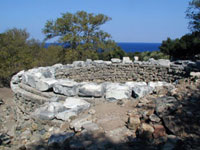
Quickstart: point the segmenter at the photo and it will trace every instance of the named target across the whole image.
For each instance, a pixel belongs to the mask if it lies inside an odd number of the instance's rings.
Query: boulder
[[[74,120],[70,123],[70,128],[74,129],[76,132],[80,132],[83,128],[83,126],[89,123],[92,123],[92,116],[90,115],[83,115],[85,116],[81,116],[81,117]]]
[[[166,132],[164,126],[159,124],[155,124],[154,126],[153,124],[154,129],[154,133],[153,134],[154,138],[164,137],[166,134]]]
[[[20,83],[22,79],[22,75],[23,75],[25,71],[23,70],[17,73],[17,74],[12,77],[11,82],[11,83],[16,84]]]
[[[101,84],[91,83],[86,83],[82,85],[79,87],[79,91],[78,94],[79,96],[90,97],[102,97],[103,95],[103,86]]]
[[[95,123],[86,123],[88,124],[83,124],[82,128],[83,126],[83,130],[84,129],[88,131],[94,131],[99,130],[99,128],[97,124]]]
[[[145,82],[140,82],[128,81],[130,82],[126,82],[125,84],[132,88],[134,87],[141,86],[146,86],[148,84]]]
[[[55,93],[62,94],[68,96],[76,96],[78,92],[78,83],[71,80],[65,79],[59,79],[53,86],[53,90]]]
[[[65,101],[63,105],[64,106],[69,109],[71,109],[78,114],[83,111],[89,109],[90,105],[90,103],[89,103],[84,100],[79,98],[69,97],[65,100]]]
[[[178,102],[176,98],[169,96],[165,96],[158,98],[155,100],[156,106],[156,113],[161,119],[164,116],[166,116],[170,114],[171,113],[172,113],[177,110],[177,106],[178,107],[180,103]]]
[[[34,73],[36,74],[32,74],[28,72],[26,74],[25,72],[22,76],[22,81],[23,83],[32,87],[40,91],[46,91],[52,88],[53,86],[53,85],[58,81],[52,78],[44,78],[42,74],[40,72]]]
[[[104,64],[104,61],[102,60],[94,60],[93,63],[94,65],[103,64]]]
[[[83,61],[74,61],[73,64],[74,67],[81,67],[85,66],[85,62]]]
[[[166,87],[170,87],[174,88],[174,86],[170,83],[165,82],[161,81],[156,81],[158,82],[149,82],[148,85],[152,87],[154,89],[157,87],[161,87],[165,86]]]
[[[133,96],[134,98],[138,98],[139,97],[140,98],[145,96],[153,92],[153,88],[149,86],[145,85],[139,85],[141,86],[136,86],[132,88],[133,92]]]
[[[60,147],[68,140],[74,136],[74,133],[72,132],[66,132],[62,133],[56,134],[51,135],[49,139],[48,140],[48,146],[50,147],[54,147],[54,146],[58,148],[58,145]]]
[[[158,60],[157,61],[158,65],[166,67],[170,67],[171,62],[169,61],[171,60],[165,59],[160,59]]]
[[[105,85],[106,89],[105,87],[106,91],[105,96],[106,100],[110,101],[114,101],[122,99],[127,99],[131,97],[132,91],[130,87],[126,85],[117,83],[108,83]]]
[[[67,110],[67,108],[62,105],[64,104],[57,102],[52,102],[50,103],[46,103],[44,106],[37,109],[33,112],[32,116],[35,117],[36,117],[43,120],[50,120],[54,119],[54,118],[56,114]]]
[[[113,63],[121,63],[121,60],[118,58],[112,58],[111,61]]]
[[[131,61],[129,57],[123,57],[122,63],[125,64],[132,64],[133,63],[132,60]]]
[[[77,115],[77,113],[75,111],[71,110],[68,110],[61,112],[55,115],[56,118],[60,120],[67,121],[71,121],[72,116],[73,117],[76,117]]]
[[[135,116],[130,116],[128,119],[128,128],[132,130],[136,131],[140,124],[140,119],[139,115],[133,115]]]

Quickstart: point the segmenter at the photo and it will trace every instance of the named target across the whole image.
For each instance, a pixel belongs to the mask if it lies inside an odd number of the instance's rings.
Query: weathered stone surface
[[[73,117],[76,117],[77,116],[77,112],[72,110],[67,110],[62,112],[61,112],[55,115],[56,118],[60,120],[67,121],[71,121],[72,116]]]
[[[111,61],[113,63],[121,63],[121,60],[117,58],[112,58]]]
[[[23,75],[25,71],[23,70],[17,73],[17,74],[12,77],[11,82],[12,84],[16,84],[20,83],[22,79],[22,75]]]
[[[166,59],[160,59],[156,61],[158,62],[157,63],[162,66],[166,67],[170,67],[170,63],[171,65],[170,60]]]
[[[69,97],[65,100],[65,101],[63,105],[64,106],[69,109],[73,109],[73,112],[74,110],[77,114],[87,109],[89,109],[90,105],[90,103],[89,103],[84,100],[79,98]]]
[[[153,92],[153,88],[149,86],[145,85],[139,85],[141,86],[136,86],[132,88],[133,92],[133,96],[136,98],[139,97],[140,98],[145,96]]]
[[[83,126],[82,126],[85,130],[90,131],[94,131],[99,130],[99,128],[97,124],[95,123],[86,123],[88,124],[83,124]]]
[[[176,99],[176,98],[168,96],[169,97],[165,96],[163,97],[158,98],[155,100],[156,106],[156,113],[159,117],[163,118],[161,117],[166,116],[173,112],[177,109],[177,106],[179,106],[179,102]]]
[[[105,97],[108,101],[113,101],[123,99],[127,99],[131,97],[132,91],[130,87],[129,86],[117,83],[108,83],[104,86],[106,86],[106,90]]]
[[[92,116],[90,115],[85,115],[80,118],[78,118],[74,120],[70,123],[70,128],[74,129],[76,132],[80,132],[82,129],[83,125],[90,123],[92,123]]]
[[[169,83],[161,81],[156,81],[158,82],[149,82],[148,85],[152,87],[154,89],[157,87],[163,87],[164,86],[169,87],[171,87],[169,86],[174,87],[171,83]]]
[[[153,122],[158,122],[156,123],[160,122],[161,119],[157,116],[157,115],[153,114],[149,116],[149,119]]]
[[[68,96],[73,96],[77,95],[78,91],[78,83],[73,81],[73,80],[64,79],[61,79],[57,80],[57,82],[53,85],[53,89],[55,93],[62,94]]]
[[[132,60],[131,61],[129,57],[123,57],[122,63],[125,64],[129,64],[133,63]]]
[[[73,64],[73,66],[78,67],[83,67],[85,65],[84,61],[74,61]]]
[[[152,127],[154,127],[154,133],[153,134],[154,138],[157,138],[165,136],[166,134],[164,126],[159,124],[156,124]]]
[[[139,86],[146,86],[148,84],[145,82],[138,82],[134,81],[131,81],[124,83],[132,88]]]
[[[74,136],[74,133],[72,132],[65,132],[67,133],[63,133],[55,134],[51,135],[49,139],[48,140],[48,146],[52,147],[57,146],[62,146],[62,144],[63,144],[72,137]]]
[[[135,116],[130,116],[128,120],[128,128],[132,130],[136,131],[139,126],[141,122],[140,123],[140,119],[139,115],[133,115]]]
[[[153,133],[154,132],[154,128],[150,125],[146,123],[142,123],[141,128],[143,131]]]
[[[37,109],[35,111],[32,115],[35,117],[46,120],[50,120],[54,118],[56,114],[64,111],[68,109],[62,104],[58,102],[50,102],[52,103],[48,103],[44,105],[44,106]]]
[[[53,87],[53,85],[58,81],[52,78],[44,78],[42,74],[39,72],[38,72],[34,74],[26,73],[23,74],[22,79],[23,83],[28,85],[40,91],[46,91]]]
[[[79,87],[79,91],[78,94],[79,96],[92,97],[102,97],[103,95],[104,90],[103,92],[103,86],[101,84],[91,83],[86,83],[82,85]]]

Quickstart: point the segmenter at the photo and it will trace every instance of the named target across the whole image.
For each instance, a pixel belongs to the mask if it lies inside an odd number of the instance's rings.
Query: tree
[[[43,32],[46,36],[45,40],[51,39],[58,36],[59,40],[58,41],[64,45],[68,45],[64,52],[63,50],[63,55],[67,55],[64,58],[63,63],[71,62],[71,61],[79,59],[80,60],[84,60],[88,58],[97,58],[98,54],[106,52],[116,50],[114,49],[119,49],[114,41],[111,40],[111,35],[104,31],[100,29],[101,26],[110,20],[111,20],[111,18],[102,14],[99,14],[95,15],[92,13],[88,13],[84,11],[79,11],[74,14],[70,13],[66,13],[62,14],[62,17],[58,18],[54,21],[47,21],[47,22],[44,29],[43,28]],[[84,54],[87,52],[88,55]],[[70,56],[71,58],[68,57]]]
[[[190,34],[187,34],[183,36],[179,39],[172,40],[169,38],[165,41],[163,41],[161,46],[160,47],[160,51],[167,55],[169,55],[171,59],[194,59],[195,55],[200,54],[200,33],[198,32],[194,32]]]
[[[66,44],[66,43],[70,44],[70,48],[75,49],[76,49],[78,45],[83,44],[84,44],[86,48],[92,48],[92,49],[96,48],[96,51],[100,43],[111,37],[109,34],[101,30],[100,31],[100,26],[104,24],[112,18],[110,18],[102,14],[95,15],[91,13],[88,13],[83,11],[79,11],[74,14],[70,13],[66,13],[62,14],[62,17],[57,19],[56,21],[47,21],[47,22],[44,29],[43,28],[43,32],[46,36],[46,39],[50,39],[55,37],[59,37],[59,42]]]
[[[189,6],[186,12],[186,16],[189,20],[190,18],[189,25],[189,29],[193,32],[200,32],[200,0],[191,0],[193,1],[189,2]]]

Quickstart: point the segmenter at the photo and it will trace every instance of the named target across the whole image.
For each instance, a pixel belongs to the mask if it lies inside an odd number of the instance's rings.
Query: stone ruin
[[[158,87],[168,87],[173,88],[177,81],[190,76],[190,72],[195,70],[199,64],[189,61],[182,61],[172,62],[163,59],[157,60],[151,59],[147,62],[135,61],[131,61],[128,57],[124,57],[123,60],[115,58],[111,59],[111,61],[95,60],[93,61],[89,59],[85,61],[75,61],[71,64],[66,65],[58,64],[52,66],[35,68],[25,71],[21,71],[14,76],[11,81],[11,88],[15,95],[15,102],[18,109],[17,110],[18,119],[20,120],[22,115],[30,118],[53,121],[55,120],[71,122],[70,127],[77,132],[82,130],[84,124],[79,124],[72,119],[87,110],[92,106],[97,105],[99,101],[114,102],[126,99],[134,99],[143,97],[154,92]],[[94,123],[86,119],[85,121],[87,125],[93,128],[96,127]]]

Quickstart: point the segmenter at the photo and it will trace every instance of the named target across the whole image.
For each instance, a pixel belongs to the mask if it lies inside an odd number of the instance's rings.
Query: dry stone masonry
[[[77,115],[90,107],[90,103],[84,99],[90,98],[105,99],[103,100],[112,101],[141,97],[153,93],[156,87],[160,87],[164,86],[173,87],[173,82],[185,77],[189,76],[188,66],[192,64],[194,66],[193,62],[183,63],[173,63],[168,60],[161,59],[157,60],[151,59],[146,62],[137,61],[133,62],[128,57],[124,57],[123,60],[115,58],[111,59],[111,61],[96,60],[76,61],[71,64],[64,65],[58,64],[48,67],[41,67],[19,72],[19,73],[12,77],[11,87],[15,95],[16,104],[23,113],[42,119],[52,120],[53,119],[68,120],[73,116],[77,116]]]
[[[53,66],[35,68],[25,71],[21,71],[14,76],[11,81],[11,87],[15,95],[15,101],[16,111],[13,111],[16,116],[16,125],[13,136],[9,131],[9,135],[16,137],[17,141],[26,147],[32,143],[38,143],[39,138],[46,139],[47,149],[54,147],[58,150],[58,146],[62,149],[64,145],[71,149],[85,149],[82,147],[89,147],[89,149],[102,149],[102,145],[106,149],[108,148],[104,141],[99,145],[93,138],[88,138],[88,133],[102,133],[115,143],[123,142],[138,141],[138,139],[144,139],[148,141],[154,140],[158,144],[164,144],[164,149],[170,146],[174,147],[174,143],[170,143],[171,139],[177,139],[177,136],[182,135],[182,129],[191,129],[191,132],[198,131],[198,126],[192,126],[180,122],[184,115],[196,117],[195,120],[199,120],[199,114],[196,110],[197,105],[192,105],[193,110],[187,109],[187,107],[182,110],[186,105],[181,100],[190,88],[184,83],[193,82],[193,87],[197,92],[193,92],[198,94],[198,90],[196,84],[195,78],[199,78],[199,63],[190,61],[178,61],[172,62],[163,59],[157,60],[151,59],[146,62],[137,61],[132,62],[127,56],[122,60],[114,58],[110,61],[96,60],[76,61],[68,65],[57,64]],[[5,143],[11,142],[3,138],[0,133],[0,142]],[[0,99],[0,106],[5,104]],[[77,141],[80,137],[84,143]],[[189,96],[196,97],[194,93]],[[134,144],[130,147],[134,150]],[[174,113],[177,117],[172,117]],[[180,91],[184,94],[182,97]],[[192,117],[184,117],[189,119]],[[136,142],[136,150],[138,147]]]

